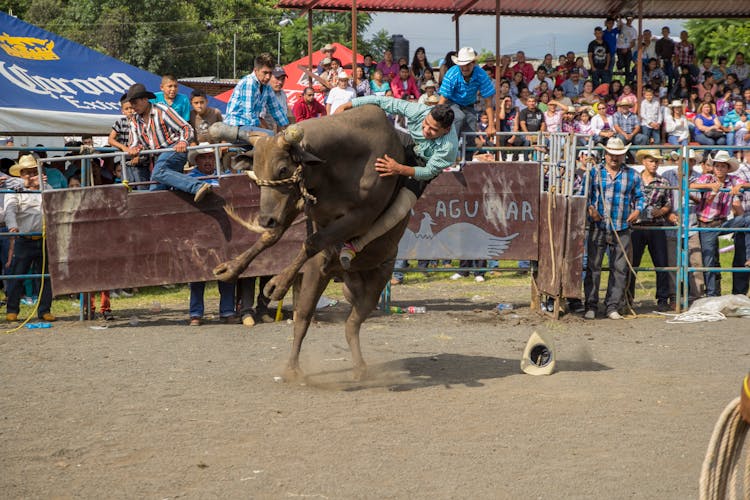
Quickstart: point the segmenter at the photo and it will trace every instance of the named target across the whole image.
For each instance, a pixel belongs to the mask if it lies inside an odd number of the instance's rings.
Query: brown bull
[[[281,300],[294,281],[294,342],[285,375],[287,379],[300,377],[299,353],[319,299],[333,275],[343,276],[345,298],[353,305],[345,326],[346,339],[352,352],[355,380],[366,374],[366,365],[361,355],[359,335],[361,325],[376,306],[380,294],[391,274],[398,244],[406,226],[407,219],[367,246],[346,272],[340,267],[338,253],[342,243],[363,234],[394,198],[397,191],[398,177],[380,177],[374,168],[375,160],[387,154],[400,162],[404,162],[404,150],[393,127],[379,107],[365,106],[345,113],[301,122],[274,137],[250,134],[243,137],[253,144],[253,172],[248,173],[260,186],[260,209],[256,225],[264,229],[258,241],[249,249],[232,260],[217,266],[213,273],[221,280],[234,280],[261,251],[275,244],[303,209],[313,223],[314,229],[291,264],[269,282],[264,292],[274,300]],[[239,136],[237,128],[215,123],[212,133],[216,138],[233,141]],[[297,274],[309,260],[303,275]]]

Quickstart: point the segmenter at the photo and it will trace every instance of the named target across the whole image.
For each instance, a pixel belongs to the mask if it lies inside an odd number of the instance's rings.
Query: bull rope
[[[739,397],[728,404],[722,413],[714,428],[703,463],[699,484],[700,500],[721,500],[727,498],[731,500],[739,498],[750,498],[750,456],[745,456],[745,467],[742,488],[745,496],[738,496],[738,490],[740,479],[740,470],[739,463],[745,438],[749,427],[747,423],[742,420],[739,409]]]
[[[269,180],[259,179],[252,171],[248,171],[248,176],[260,187],[264,186],[271,187],[293,184],[297,185],[303,198],[313,204],[317,204],[317,198],[308,191],[304,183],[304,179],[302,173],[303,166],[300,163],[292,175],[288,178],[276,180]]]

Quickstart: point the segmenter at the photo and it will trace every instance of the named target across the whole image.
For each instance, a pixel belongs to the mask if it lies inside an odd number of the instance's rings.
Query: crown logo
[[[58,60],[59,58],[53,51],[54,45],[54,41],[28,37],[13,37],[3,32],[0,36],[0,47],[10,56],[26,59],[39,60]]]

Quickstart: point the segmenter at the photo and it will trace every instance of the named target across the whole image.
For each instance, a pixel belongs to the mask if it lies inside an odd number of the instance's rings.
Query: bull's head
[[[323,163],[320,159],[309,153],[299,146],[304,133],[301,127],[292,125],[283,133],[278,134],[274,137],[262,137],[254,141],[253,172],[247,173],[257,181],[261,188],[259,223],[262,227],[271,229],[280,225],[288,227],[302,208],[303,204],[301,199],[300,180],[301,172],[297,170],[302,166]]]

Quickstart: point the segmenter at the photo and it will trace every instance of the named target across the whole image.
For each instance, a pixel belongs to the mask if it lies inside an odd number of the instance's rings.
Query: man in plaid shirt
[[[135,111],[130,103],[126,99],[128,94],[123,94],[120,99],[121,109],[124,116],[120,117],[113,125],[112,129],[108,137],[108,144],[122,151],[127,152],[130,141],[130,120]],[[147,182],[150,180],[149,157],[142,155],[139,157],[126,157],[125,167],[127,176],[126,177],[127,181],[132,182]],[[148,185],[141,185],[134,188],[143,190],[148,189]]]
[[[713,173],[703,175],[690,185],[690,189],[706,189],[710,191],[700,192],[700,200],[697,206],[698,227],[706,228],[745,228],[750,227],[750,214],[744,214],[739,196],[743,183],[736,175],[729,175],[738,169],[740,163],[726,151],[720,150],[712,157]],[[719,251],[718,238],[721,233],[717,231],[703,231],[699,233],[704,267],[719,267]],[[717,272],[705,272],[706,296],[721,296],[721,275]],[[744,243],[741,251],[746,251]],[[726,188],[730,191],[720,191]],[[729,219],[731,213],[734,217]]]
[[[260,115],[264,110],[271,116],[279,127],[286,127],[289,123],[286,111],[281,104],[269,84],[275,64],[272,56],[268,53],[263,53],[255,58],[253,72],[240,80],[234,89],[227,106],[227,112],[224,120],[225,124],[239,127],[243,131],[248,132],[253,131],[266,133],[272,136],[272,131],[261,127]]]
[[[735,250],[732,267],[750,267],[750,255],[748,251],[750,240],[750,233],[740,231],[735,233],[734,237],[735,243]],[[750,164],[744,162],[733,175],[739,178],[741,183],[740,188],[744,188],[744,192],[740,194],[740,201],[744,216],[750,216]],[[750,285],[750,272],[741,272],[732,274],[732,294],[747,295]]]
[[[129,88],[125,100],[131,103],[135,112],[130,119],[130,139],[128,151],[130,155],[135,157],[144,149],[165,149],[170,148],[174,150],[157,154],[150,180],[160,183],[150,185],[150,190],[161,190],[169,187],[192,194],[196,203],[202,200],[211,190],[211,185],[183,173],[184,166],[187,161],[187,147],[194,134],[191,126],[174,110],[163,104],[152,103],[148,100],[155,98],[154,94],[146,90],[144,84],[136,83]]]
[[[631,113],[632,104],[630,101],[621,99],[617,103],[618,110],[613,116],[613,127],[619,139],[626,145],[632,144],[639,145],[644,145],[648,143],[648,139],[645,135],[641,133],[641,121],[637,114]]]
[[[587,245],[588,256],[586,274],[584,281],[585,309],[584,319],[595,319],[598,306],[602,261],[605,253],[609,252],[610,260],[610,276],[605,299],[606,315],[611,319],[623,319],[618,311],[625,294],[628,276],[628,267],[626,256],[631,254],[631,224],[638,219],[644,206],[644,198],[639,174],[623,162],[629,147],[624,145],[621,139],[613,136],[605,147],[605,162],[588,172],[590,191],[587,204],[590,226]]]
[[[669,188],[669,182],[656,172],[662,156],[659,150],[639,150],[636,155],[636,161],[645,167],[641,174],[641,178],[644,194],[644,207],[638,218],[634,223],[631,237],[632,243],[632,265],[639,268],[644,251],[647,247],[655,267],[667,267],[667,237],[664,230],[641,229],[646,226],[662,226],[675,224],[678,220],[676,214],[672,210],[671,192]],[[669,310],[668,300],[670,291],[668,273],[664,271],[656,271],[656,291],[657,307],[660,312]],[[628,299],[633,302],[635,295],[635,287],[636,275],[631,272]]]
[[[678,74],[680,66],[686,66],[690,68],[690,73],[694,78],[698,76],[699,70],[695,63],[695,45],[688,41],[688,32],[684,30],[680,34],[680,42],[675,45],[674,53],[675,65],[675,70]]]

